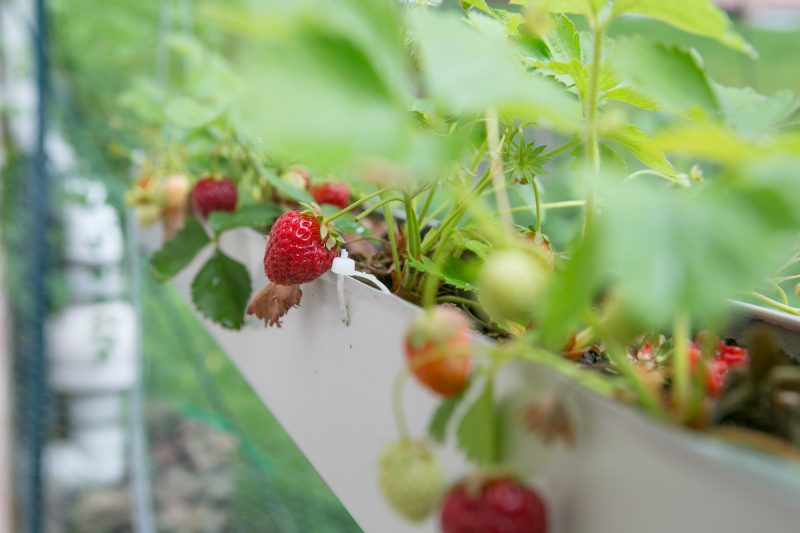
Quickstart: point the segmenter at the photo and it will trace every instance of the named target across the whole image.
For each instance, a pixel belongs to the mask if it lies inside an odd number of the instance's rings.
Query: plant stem
[[[534,230],[537,236],[540,233],[541,229],[542,218],[543,212],[541,208],[540,195],[538,186],[537,182],[534,177],[531,182],[535,200],[535,209],[536,219],[535,226]]]
[[[438,187],[438,181],[433,183],[429,190],[422,207],[418,215],[418,220],[423,220],[427,214],[431,204],[433,198]]]
[[[375,197],[382,195],[390,189],[381,189],[357,200],[343,209],[338,212],[333,214],[329,217],[325,218],[322,222],[323,224],[328,223],[344,215],[368,201]]]
[[[551,158],[559,154],[576,146],[581,143],[581,138],[577,138],[572,140],[558,148],[552,150],[541,155],[542,158]]]
[[[437,291],[443,263],[447,256],[450,246],[448,239],[454,227],[452,225],[450,230],[443,234],[441,241],[434,254],[432,261],[431,269],[425,275],[422,292],[422,305],[427,309],[431,308],[435,305]]]
[[[586,200],[574,200],[572,201],[567,201],[547,203],[543,203],[539,206],[539,210],[542,212],[552,209],[560,209],[567,208],[582,207],[586,205]],[[530,206],[518,206],[509,210],[513,213],[514,212],[528,211]]]
[[[413,199],[410,195],[406,194],[404,199],[406,218],[406,224],[405,226],[407,237],[409,255],[417,260],[420,256],[420,238],[419,229],[413,203]]]
[[[368,216],[378,209],[388,205],[390,203],[396,201],[402,202],[404,198],[397,196],[392,197],[383,199],[379,202],[371,206],[361,213],[355,217],[355,221],[359,221]]]
[[[673,326],[673,340],[674,344],[673,359],[673,378],[672,387],[673,403],[678,412],[683,420],[691,403],[692,392],[691,381],[691,371],[689,357],[689,332],[690,326],[688,318],[685,314],[680,314],[675,320]]]
[[[448,295],[446,296],[441,296],[437,298],[437,301],[443,303],[450,303],[468,305],[475,308],[482,309],[482,308],[478,302],[474,300],[456,296]]]
[[[396,225],[393,213],[386,202],[383,207],[383,211],[384,217],[387,227],[388,236],[390,244],[391,252],[395,275],[391,277],[395,280],[397,286],[399,287],[401,271],[399,253],[397,244],[397,240],[395,232]]]
[[[587,124],[586,139],[587,160],[591,167],[592,176],[587,189],[587,198],[584,215],[582,232],[584,236],[591,225],[594,214],[595,202],[595,182],[599,176],[600,170],[600,159],[598,113],[599,103],[600,74],[605,26],[598,22],[595,15],[592,19],[592,29],[594,38],[593,53],[589,84],[589,93],[585,95],[586,117]]]
[[[504,223],[510,227],[513,223],[513,218],[510,212],[510,203],[506,187],[506,182],[500,150],[501,149],[498,132],[499,127],[497,113],[493,107],[487,112],[486,121],[487,145],[489,150],[490,164],[490,171],[494,184],[497,207]]]
[[[410,439],[410,433],[407,422],[403,405],[403,396],[404,386],[409,375],[408,371],[405,367],[397,376],[394,381],[392,389],[392,406],[396,425],[399,436],[401,440],[406,440]]]
[[[750,295],[754,298],[767,305],[781,311],[785,312],[789,314],[800,316],[800,309],[794,307],[788,306],[780,302],[757,292],[751,292]]]

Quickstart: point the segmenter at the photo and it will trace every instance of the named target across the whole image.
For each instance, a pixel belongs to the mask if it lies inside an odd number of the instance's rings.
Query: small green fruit
[[[424,520],[437,504],[444,488],[444,471],[436,458],[424,444],[406,440],[391,444],[384,450],[379,463],[379,481],[385,497],[395,511],[414,523]]]
[[[529,324],[533,318],[548,282],[549,273],[543,261],[532,252],[528,252],[518,249],[510,249],[495,253],[487,259],[480,273],[478,283],[478,294],[480,303],[493,320],[500,321],[508,320],[524,325]]]

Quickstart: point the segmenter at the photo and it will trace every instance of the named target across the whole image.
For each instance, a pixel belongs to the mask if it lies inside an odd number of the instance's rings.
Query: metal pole
[[[48,90],[49,84],[47,50],[47,28],[45,0],[35,0],[33,38],[35,63],[37,108],[36,113],[36,141],[31,168],[31,175],[27,181],[26,196],[29,209],[29,230],[30,242],[27,275],[27,282],[30,300],[27,319],[28,327],[28,337],[27,348],[24,352],[26,372],[25,377],[25,403],[27,407],[27,420],[25,436],[28,449],[27,465],[28,483],[25,501],[25,528],[32,533],[40,533],[44,530],[45,518],[43,460],[46,437],[48,407],[47,378],[47,365],[44,327],[47,310],[46,278],[48,263],[47,227],[48,211],[48,183],[46,153],[46,137],[48,118]]]

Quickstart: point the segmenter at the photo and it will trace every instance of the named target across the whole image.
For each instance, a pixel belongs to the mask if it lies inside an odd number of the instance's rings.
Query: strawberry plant
[[[525,531],[546,531],[546,513],[537,494],[509,479],[487,476],[503,463],[494,385],[495,375],[512,362],[531,361],[566,374],[600,395],[621,398],[657,418],[701,429],[733,418],[731,404],[749,410],[765,390],[754,369],[769,349],[721,344],[700,330],[721,331],[732,314],[729,299],[750,299],[796,315],[784,287],[797,280],[800,191],[794,169],[800,160],[800,137],[790,121],[800,104],[788,91],[765,97],[749,88],[725,87],[710,78],[697,51],[635,35],[614,36],[610,33],[619,19],[632,15],[650,18],[749,55],[756,53],[712,0],[513,0],[502,8],[481,0],[454,2],[408,2],[402,8],[389,0],[301,0],[288,6],[259,5],[240,12],[207,10],[203,16],[243,46],[235,61],[237,91],[219,108],[209,103],[196,115],[187,101],[175,100],[171,120],[192,133],[163,152],[161,174],[184,170],[170,165],[192,146],[190,135],[216,138],[212,156],[200,149],[195,168],[227,173],[251,196],[234,213],[212,212],[206,222],[191,219],[153,258],[154,271],[164,279],[175,274],[222,231],[242,225],[268,226],[284,210],[270,231],[264,259],[265,275],[272,283],[250,300],[246,271],[217,249],[193,283],[193,299],[201,312],[229,327],[241,327],[245,310],[272,325],[302,300],[299,286],[323,275],[342,246],[358,257],[360,269],[376,275],[397,294],[426,308],[406,335],[407,372],[443,397],[430,426],[430,440],[440,443],[451,435],[487,483],[453,489],[444,502],[444,531],[466,531],[464,522],[509,520]],[[407,431],[401,407],[396,407],[402,450],[383,461],[382,472],[409,460],[413,471],[381,480],[389,501],[404,515],[417,521],[432,510],[434,468]],[[535,425],[571,434],[566,411],[547,409]],[[797,371],[797,357],[771,358],[759,375]],[[748,417],[743,427],[797,443],[780,423],[755,425]],[[150,181],[139,180],[130,195],[140,208],[157,196]],[[499,341],[479,350],[471,344],[467,325]],[[299,213],[296,204],[313,199],[326,206]],[[420,499],[407,488],[420,480],[426,484]],[[505,498],[526,502],[523,510],[507,509]],[[731,395],[742,386],[753,386],[749,394]],[[323,183],[317,176],[338,176]]]

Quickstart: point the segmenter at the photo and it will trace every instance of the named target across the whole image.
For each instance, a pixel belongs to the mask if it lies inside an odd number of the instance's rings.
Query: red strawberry
[[[297,285],[313,281],[330,269],[334,258],[338,256],[338,247],[335,239],[327,234],[323,236],[319,219],[313,214],[307,214],[296,211],[288,211],[279,217],[272,226],[264,257],[264,265],[265,273],[272,282],[281,285]]]
[[[453,488],[446,497],[442,508],[440,520],[443,533],[547,533],[548,524],[546,508],[542,500],[536,492],[510,479],[491,479],[483,482],[478,494],[473,495],[467,486],[459,485]]]
[[[411,369],[419,381],[435,392],[445,396],[458,394],[467,384],[471,367],[470,352],[471,342],[469,324],[465,316],[454,307],[439,306],[417,317],[410,326],[405,336],[405,352]]]
[[[193,201],[198,213],[202,218],[206,218],[211,212],[218,211],[235,211],[237,204],[237,188],[234,182],[230,178],[225,177],[220,180],[209,177],[200,180],[195,184],[192,193]]]
[[[348,185],[343,182],[328,182],[317,185],[310,185],[310,191],[315,201],[319,204],[330,204],[335,205],[343,209],[349,205],[350,190]]]
[[[749,360],[749,355],[747,349],[734,345],[729,345],[721,341],[717,350],[716,357],[731,366],[742,366],[747,364]]]
[[[707,370],[706,385],[709,395],[716,398],[721,393],[725,386],[727,375],[729,371],[729,366],[725,361],[714,359],[716,360],[709,361]]]

